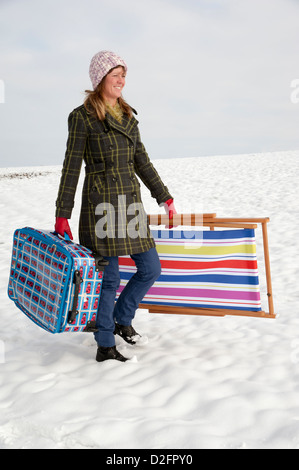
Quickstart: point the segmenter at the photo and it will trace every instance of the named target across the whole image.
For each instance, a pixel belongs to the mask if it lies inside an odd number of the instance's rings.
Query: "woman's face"
[[[122,90],[125,85],[125,81],[126,73],[123,67],[119,66],[111,70],[107,75],[104,80],[103,89],[102,93],[104,98],[110,105],[115,106],[117,99],[122,95]]]

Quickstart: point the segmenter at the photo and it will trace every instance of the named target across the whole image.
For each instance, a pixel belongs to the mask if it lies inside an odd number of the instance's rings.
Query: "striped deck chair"
[[[139,308],[146,308],[153,313],[175,313],[218,316],[233,315],[252,316],[274,318],[272,292],[270,293],[269,313],[262,311],[255,237],[255,231],[256,223],[249,223],[234,219],[219,219],[206,217],[202,219],[201,226],[209,225],[211,230],[206,229],[198,230],[187,229],[159,230],[152,230],[161,263],[162,272],[160,276],[145,296],[141,303]],[[135,264],[129,256],[119,258],[121,281],[120,287],[117,293],[117,298],[131,277],[136,271]],[[268,268],[266,262],[267,286],[271,290]],[[218,224],[222,227],[218,230],[213,230]],[[263,219],[265,224],[270,219]]]

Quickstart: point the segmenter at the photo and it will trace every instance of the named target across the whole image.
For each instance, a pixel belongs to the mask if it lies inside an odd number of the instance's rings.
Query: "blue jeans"
[[[132,255],[130,255],[136,265],[137,271],[131,278],[121,293],[115,304],[116,292],[120,284],[120,279],[118,257],[104,257],[109,261],[109,265],[105,267],[100,298],[97,315],[96,326],[98,330],[94,335],[98,346],[111,347],[115,345],[115,337],[113,333],[115,326],[115,320],[120,324],[126,326],[130,326],[139,304],[149,289],[154,283],[161,273],[161,265],[156,248],[151,248],[149,251]]]

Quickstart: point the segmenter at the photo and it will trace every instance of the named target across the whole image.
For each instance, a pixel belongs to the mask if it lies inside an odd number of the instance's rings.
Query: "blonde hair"
[[[84,103],[85,108],[92,116],[97,117],[101,121],[105,120],[106,114],[106,108],[103,96],[103,91],[105,80],[108,73],[98,85],[95,90],[85,90],[86,96]],[[118,100],[119,105],[124,114],[131,118],[132,116],[132,109],[121,96]],[[108,72],[110,73],[113,69]]]

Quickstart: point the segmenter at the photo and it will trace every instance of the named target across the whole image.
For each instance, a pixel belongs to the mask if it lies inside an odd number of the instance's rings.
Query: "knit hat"
[[[96,54],[92,58],[90,66],[89,71],[90,78],[94,89],[97,87],[102,80],[108,73],[112,69],[118,66],[123,66],[127,72],[127,66],[125,62],[118,56],[114,53],[109,51],[101,51]]]

